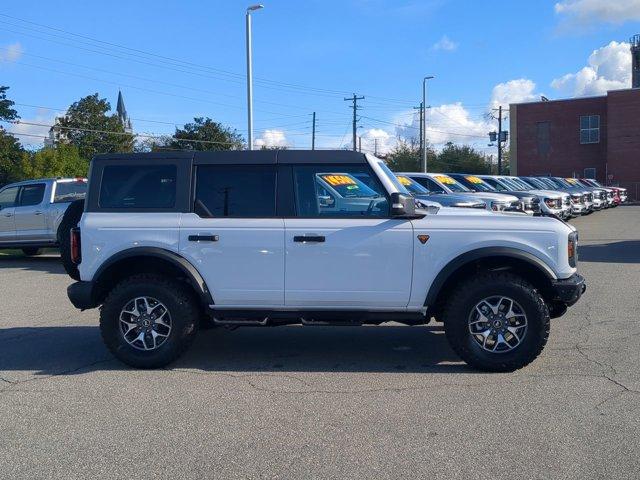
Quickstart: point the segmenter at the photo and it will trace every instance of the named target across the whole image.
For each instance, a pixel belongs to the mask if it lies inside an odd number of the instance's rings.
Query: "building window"
[[[590,115],[588,116],[580,116],[580,144],[591,144],[600,142],[600,115]]]
[[[548,154],[550,150],[550,133],[551,123],[547,121],[548,122],[538,122],[536,125],[536,140],[538,153],[540,156],[544,156]]]
[[[596,177],[596,168],[585,168],[584,171],[584,178],[593,179],[597,178]]]

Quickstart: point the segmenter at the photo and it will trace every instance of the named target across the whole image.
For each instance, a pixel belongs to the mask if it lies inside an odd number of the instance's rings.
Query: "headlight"
[[[547,206],[548,207],[553,209],[557,208],[557,203],[555,199],[545,198],[544,201]]]
[[[491,202],[491,209],[494,211],[501,211],[505,208],[505,204],[498,202]]]

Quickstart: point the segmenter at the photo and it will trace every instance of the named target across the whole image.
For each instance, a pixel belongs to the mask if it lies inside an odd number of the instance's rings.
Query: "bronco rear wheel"
[[[541,353],[548,339],[550,324],[549,310],[542,297],[532,285],[520,277],[509,273],[487,272],[478,275],[459,285],[449,298],[444,308],[443,317],[447,339],[455,352],[469,365],[482,370],[502,372],[513,371],[530,363]]]
[[[191,344],[198,328],[200,313],[196,298],[186,286],[162,276],[149,274],[132,276],[118,284],[108,295],[101,310],[100,325],[103,340],[113,355],[128,365],[139,368],[158,368],[164,366],[178,358]]]

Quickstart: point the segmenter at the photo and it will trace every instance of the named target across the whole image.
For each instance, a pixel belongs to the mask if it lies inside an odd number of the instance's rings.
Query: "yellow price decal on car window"
[[[436,175],[435,178],[438,181],[443,184],[455,184],[455,180],[445,175]]]
[[[329,184],[333,186],[356,185],[355,180],[349,176],[345,175],[337,174],[333,174],[329,175],[322,175],[322,178]]]
[[[474,176],[465,176],[466,180],[470,182],[470,183],[479,184],[483,183],[481,178]]]
[[[404,176],[397,176],[398,179],[401,184],[405,186],[409,186],[412,185],[413,182],[408,178]]]
[[[567,181],[572,184],[576,184],[578,182],[573,178],[566,178]]]

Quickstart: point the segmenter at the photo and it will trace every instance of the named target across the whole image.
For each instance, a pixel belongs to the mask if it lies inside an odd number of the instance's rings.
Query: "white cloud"
[[[38,109],[35,116],[30,118],[23,118],[19,119],[19,123],[11,124],[8,129],[11,132],[23,135],[16,135],[21,144],[26,147],[33,146],[42,145],[44,141],[44,137],[48,136],[50,127],[47,125],[54,125],[56,116],[61,116],[65,114],[60,112],[56,114],[47,109]]]
[[[501,106],[508,109],[510,103],[519,103],[533,101],[539,99],[539,94],[535,94],[536,84],[528,79],[522,78],[512,80],[502,83],[497,84],[493,89],[490,104],[490,108],[497,108]]]
[[[458,44],[450,39],[445,35],[441,39],[432,46],[432,50],[454,51],[458,48]]]
[[[284,132],[281,130],[276,130],[274,129],[270,130],[268,129],[263,132],[261,138],[255,140],[255,145],[260,148],[264,146],[265,147],[284,147],[289,146]]]
[[[395,137],[384,129],[378,128],[372,128],[367,130],[361,135],[362,141],[362,147],[363,151],[374,153],[376,151],[380,154],[384,154],[393,148],[396,142]]]
[[[22,45],[18,42],[5,46],[0,47],[0,61],[13,62],[18,60],[22,55],[24,51]]]
[[[483,117],[474,118],[461,102],[428,108],[426,118],[427,122],[426,126],[427,140],[438,149],[448,142],[471,144],[484,141],[489,131],[496,128]],[[399,115],[396,121],[404,126],[396,128],[396,133],[399,138],[417,140],[419,136],[419,114],[412,112],[407,112]],[[411,115],[411,120],[407,123],[407,115]]]
[[[604,22],[619,24],[629,21],[635,21],[640,20],[640,0],[564,0],[555,4],[555,12],[563,16],[572,22],[584,25],[585,24]]]
[[[631,56],[628,43],[613,41],[607,45],[592,52],[587,61],[587,65],[577,72],[567,74],[552,81],[551,86],[555,89],[567,95],[579,96],[598,95],[604,94],[609,90],[631,88]]]

